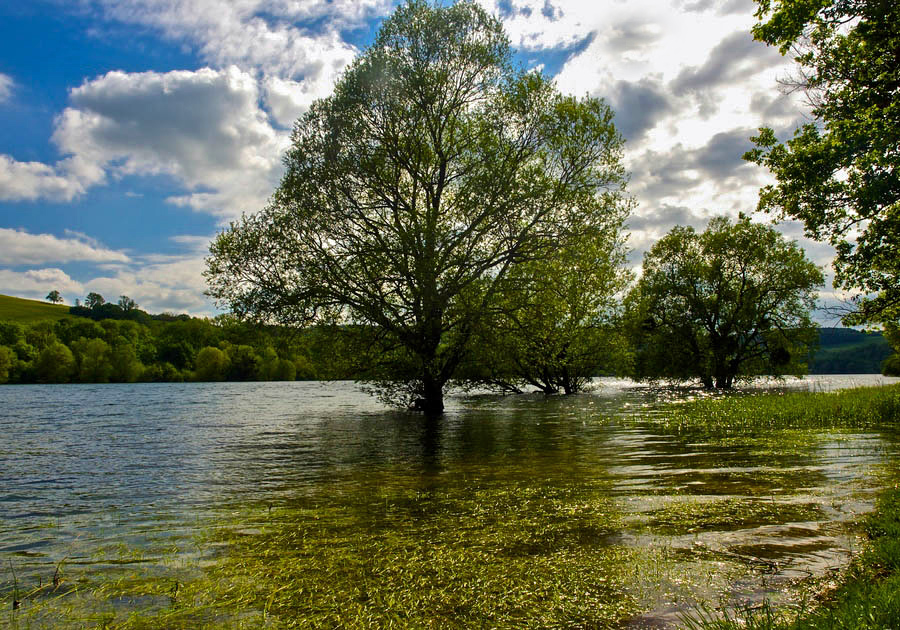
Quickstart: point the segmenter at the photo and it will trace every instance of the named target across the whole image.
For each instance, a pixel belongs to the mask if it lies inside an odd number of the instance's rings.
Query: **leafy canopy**
[[[644,256],[642,276],[628,298],[630,330],[636,347],[635,379],[701,380],[707,387],[730,388],[737,380],[763,374],[802,373],[809,344],[818,336],[808,314],[813,307],[817,288],[823,281],[822,271],[806,258],[802,249],[769,226],[753,223],[744,215],[735,224],[725,217],[713,218],[704,232],[698,233],[691,227],[676,226]]]
[[[900,90],[900,4],[894,0],[757,0],[759,23],[753,29],[756,39],[779,47],[783,55],[793,50],[800,74],[795,87],[804,90],[811,103],[814,121],[799,127],[792,138],[781,144],[771,129],[763,128],[754,140],[758,146],[744,157],[769,168],[777,182],[761,191],[759,206],[762,210],[803,221],[808,236],[837,246],[835,286],[862,291],[871,296],[859,298],[856,312],[846,318],[847,324],[896,320],[900,302]]]
[[[471,1],[440,8],[415,0],[401,6],[382,26],[373,45],[351,64],[329,97],[316,102],[295,126],[283,180],[266,208],[233,224],[213,242],[206,272],[210,294],[241,317],[293,325],[329,322],[366,330],[367,356],[382,358],[371,365],[370,378],[380,378],[388,390],[431,411],[441,411],[444,389],[471,347],[471,337],[492,307],[502,283],[516,265],[549,257],[563,244],[602,224],[624,204],[625,173],[621,165],[621,140],[612,123],[613,113],[600,99],[563,97],[543,75],[513,67],[509,42],[499,22]]]

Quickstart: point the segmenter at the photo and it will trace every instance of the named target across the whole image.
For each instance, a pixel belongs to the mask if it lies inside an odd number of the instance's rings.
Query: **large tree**
[[[900,306],[900,78],[900,4],[895,0],[757,0],[759,24],[752,29],[757,39],[780,48],[783,55],[793,51],[800,73],[792,82],[808,96],[814,120],[798,128],[791,139],[780,143],[771,129],[764,128],[754,142],[759,146],[744,157],[770,169],[777,181],[761,190],[760,209],[803,221],[808,236],[834,244],[837,249],[835,285],[862,292],[856,312],[847,318],[848,323],[874,322],[895,319]]]
[[[499,287],[515,265],[552,256],[561,245],[600,225],[624,203],[625,174],[621,165],[621,138],[612,124],[613,113],[600,99],[563,97],[539,72],[526,72],[513,64],[509,42],[497,20],[470,1],[437,7],[411,0],[382,24],[372,46],[353,62],[338,81],[332,96],[315,102],[295,126],[283,180],[266,208],[233,224],[212,243],[206,275],[210,294],[241,317],[292,325],[334,321],[366,334],[373,356],[385,357],[392,367],[380,374],[384,382],[429,413],[442,411],[444,389],[470,348],[472,336],[494,301]]]
[[[802,249],[769,226],[753,223],[746,216],[733,223],[723,216],[712,219],[704,232],[698,233],[693,228],[676,226],[644,256],[642,276],[629,296],[629,321],[636,348],[635,376],[638,380],[662,378],[676,380],[699,379],[706,387],[731,388],[738,379],[764,374],[802,373],[809,346],[818,338],[808,313],[814,305],[817,287],[824,281],[821,270],[806,258]]]

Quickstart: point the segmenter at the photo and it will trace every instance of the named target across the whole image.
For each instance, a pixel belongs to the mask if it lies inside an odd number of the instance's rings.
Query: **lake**
[[[797,433],[729,438],[671,432],[650,421],[663,403],[707,395],[695,389],[657,389],[615,379],[599,379],[595,392],[569,397],[471,395],[450,397],[444,418],[429,425],[417,414],[386,409],[350,382],[0,386],[0,521],[0,592],[10,592],[14,578],[21,589],[47,583],[59,566],[71,584],[124,569],[158,575],[174,569],[189,578],[222,555],[222,542],[200,534],[224,519],[252,535],[271,514],[313,535],[312,523],[330,519],[341,524],[342,539],[332,529],[320,535],[351,549],[372,532],[400,551],[439,547],[448,527],[516,558],[545,559],[547,543],[563,567],[562,551],[603,549],[633,568],[608,565],[616,597],[628,600],[632,627],[667,627],[684,609],[701,601],[759,602],[765,597],[791,598],[789,584],[843,566],[857,545],[846,524],[871,507],[886,463],[898,456],[900,437],[886,431]],[[827,390],[900,381],[869,374],[759,383],[754,388]],[[534,535],[488,544],[483,537],[507,535],[534,509]],[[163,598],[116,601],[115,607],[164,606]],[[14,621],[4,600],[0,623]],[[692,514],[705,524],[693,528]]]

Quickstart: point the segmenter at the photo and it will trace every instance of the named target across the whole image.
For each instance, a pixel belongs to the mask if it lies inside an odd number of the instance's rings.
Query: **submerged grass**
[[[658,535],[679,535],[710,531],[723,531],[790,522],[818,521],[826,519],[820,504],[796,504],[764,499],[755,499],[730,497],[725,499],[713,501],[677,501],[648,513],[644,525]]]
[[[266,506],[244,508],[228,522],[204,533],[203,547],[219,551],[206,559],[203,574],[193,576],[174,567],[164,576],[142,576],[139,570],[79,586],[78,593],[69,593],[66,610],[59,610],[60,601],[32,598],[21,612],[19,627],[42,627],[74,621],[112,628],[259,628],[347,627],[366,628],[414,627],[617,628],[639,610],[638,596],[628,590],[643,551],[609,544],[606,539],[619,528],[619,517],[607,494],[593,484],[546,487],[501,484],[473,489],[458,485],[436,491],[412,488],[398,491],[377,478],[355,481],[353,493],[343,487],[270,509]]]
[[[896,487],[883,493],[878,502],[877,509],[864,520],[864,530],[869,539],[868,545],[844,573],[838,586],[819,594],[817,598],[802,605],[799,611],[778,610],[767,604],[753,608],[724,611],[701,609],[684,617],[682,626],[688,630],[892,630],[900,628],[900,490]]]
[[[796,429],[845,429],[878,427],[900,421],[900,384],[880,387],[864,387],[832,392],[791,392],[779,394],[768,393],[701,399],[678,404],[672,404],[653,416],[653,421],[674,431],[736,432]]]
[[[698,608],[683,617],[681,627],[691,630],[893,630],[900,628],[900,487],[895,485],[881,493],[875,511],[864,518],[860,525],[868,540],[864,550],[842,574],[837,585],[821,591],[812,599],[804,602],[796,609],[779,609],[768,603],[745,608],[727,609]],[[794,393],[776,397],[761,395],[698,401],[676,406],[657,416],[655,420],[677,431],[691,432],[701,428],[721,435],[768,428],[779,431],[785,428],[824,429],[882,428],[895,434],[900,425],[900,387],[896,386],[865,388],[826,393]]]

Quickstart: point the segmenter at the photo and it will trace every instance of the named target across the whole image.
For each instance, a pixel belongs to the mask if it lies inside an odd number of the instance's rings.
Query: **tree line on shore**
[[[340,358],[316,330],[294,335],[282,330],[245,325],[226,315],[211,319],[192,318],[186,315],[150,315],[134,306],[130,310],[114,309],[101,302],[91,307],[81,305],[69,308],[74,317],[26,324],[0,320],[0,383],[70,383],[217,381],[245,381],[343,378],[347,376],[347,369],[339,364]]]

